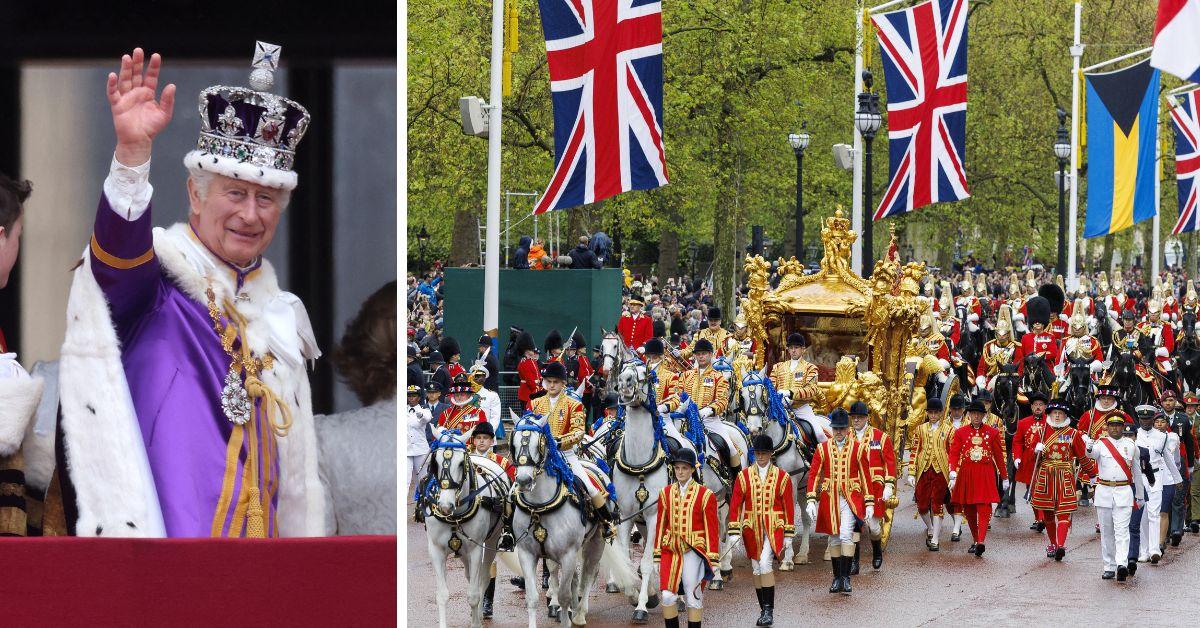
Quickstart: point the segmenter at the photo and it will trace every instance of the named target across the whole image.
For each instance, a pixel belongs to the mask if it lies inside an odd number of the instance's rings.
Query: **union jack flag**
[[[1177,234],[1195,231],[1200,227],[1200,107],[1200,87],[1175,96],[1177,104],[1170,110],[1176,134],[1176,171],[1178,204],[1180,216],[1172,232]]]
[[[909,212],[931,203],[960,200],[969,196],[963,163],[967,94],[967,0],[931,0],[907,9],[872,16],[880,44],[887,94],[890,182],[874,214],[874,220]]]
[[[545,192],[534,207],[534,214],[599,201],[625,191],[657,188],[668,183],[662,132],[662,92],[663,88],[661,2],[644,0],[539,0],[543,30],[546,41],[554,114],[555,170]]]

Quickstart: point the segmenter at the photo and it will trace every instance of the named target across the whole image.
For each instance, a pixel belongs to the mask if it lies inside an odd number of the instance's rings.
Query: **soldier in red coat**
[[[438,426],[450,430],[458,430],[464,434],[469,433],[478,423],[487,423],[486,415],[480,407],[473,402],[475,398],[474,391],[466,374],[461,374],[454,378],[449,388],[451,405],[443,410],[437,419]]]
[[[1064,401],[1056,400],[1048,405],[1046,426],[1034,449],[1036,458],[1030,504],[1036,510],[1041,512],[1050,543],[1046,555],[1060,562],[1066,553],[1065,546],[1071,522],[1071,514],[1078,508],[1078,494],[1076,489],[1077,471],[1087,457],[1086,444],[1079,431],[1070,426],[1069,407]],[[1077,479],[1088,480],[1085,469]]]
[[[1036,296],[1026,301],[1030,331],[1022,337],[1021,342],[1014,355],[1014,360],[1018,365],[1019,373],[1024,374],[1024,361],[1027,356],[1038,355],[1042,357],[1047,367],[1051,367],[1056,363],[1060,353],[1060,347],[1056,335],[1049,329],[1050,317],[1050,305],[1044,297]]]
[[[868,459],[870,472],[871,491],[876,505],[875,516],[866,522],[873,552],[872,567],[877,570],[881,567],[883,558],[882,543],[882,521],[887,509],[887,504],[895,494],[896,464],[895,448],[886,433],[868,424],[869,408],[865,403],[858,401],[851,405],[849,413],[853,429],[852,437],[868,449]],[[851,563],[851,575],[857,575],[860,550],[860,544],[856,543],[854,556]]]
[[[1015,482],[1030,485],[1033,477],[1035,453],[1034,449],[1045,427],[1045,411],[1048,399],[1044,393],[1036,392],[1029,396],[1030,405],[1032,414],[1018,421],[1017,429],[1012,441],[1012,453],[1015,472]],[[1034,514],[1034,522],[1030,525],[1030,529],[1040,532],[1044,529],[1046,524],[1041,520],[1041,514],[1035,509]],[[1022,464],[1023,460],[1027,460],[1027,464]]]
[[[856,521],[864,521],[872,517],[875,505],[871,489],[868,449],[850,437],[849,416],[843,408],[836,408],[830,415],[830,425],[834,436],[817,446],[809,471],[807,489],[807,514],[816,521],[817,532],[829,535],[830,552],[834,578],[830,593],[851,593],[850,566],[854,543],[853,532]]]
[[[997,475],[1002,479],[1002,490],[1007,490],[1009,482],[1003,447],[1003,436],[996,428],[982,423],[986,412],[983,404],[977,400],[969,403],[966,409],[970,423],[961,427],[955,432],[951,442],[949,453],[951,501],[963,512],[974,540],[970,550],[978,557],[982,556],[993,504],[999,503],[996,481]]]
[[[699,627],[701,623],[703,590],[705,583],[711,580],[719,563],[719,527],[716,498],[708,488],[692,479],[697,468],[696,455],[690,450],[681,448],[672,455],[671,464],[675,481],[662,489],[657,500],[657,522],[653,544],[653,557],[659,561],[660,587],[664,621],[667,628],[679,628],[677,603],[681,583],[688,612],[688,627]]]
[[[616,330],[623,340],[627,348],[635,350],[640,354],[646,341],[653,337],[653,325],[650,317],[643,314],[642,310],[644,303],[636,296],[629,299],[629,312],[621,316]]]
[[[775,446],[769,436],[761,434],[754,438],[755,464],[741,471],[734,480],[732,496],[729,507],[728,533],[732,536],[741,535],[747,556],[750,560],[761,614],[755,626],[773,626],[774,586],[773,559],[781,555],[794,536],[794,491],[791,476],[771,462]]]
[[[510,482],[515,480],[516,467],[505,457],[495,453],[492,449],[495,437],[494,429],[490,423],[485,421],[476,425],[470,435],[471,450],[474,454],[482,456],[495,463],[508,475]],[[494,561],[490,567],[489,584],[485,590],[482,602],[482,614],[484,618],[491,618],[493,614],[493,605],[497,567]],[[515,562],[511,554],[514,543],[510,520],[506,520],[501,538],[499,542],[500,551],[498,555],[511,567]]]
[[[527,332],[521,332],[517,339],[515,349],[521,359],[518,365],[518,375],[519,379],[518,398],[522,403],[525,411],[531,410],[531,401],[538,393],[542,391],[540,374],[541,368],[538,362],[538,352],[532,336]]]

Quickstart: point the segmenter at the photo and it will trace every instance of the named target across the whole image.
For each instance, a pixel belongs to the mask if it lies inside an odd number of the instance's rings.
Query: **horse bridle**
[[[547,455],[547,446],[544,435],[540,430],[522,429],[514,429],[514,462],[517,467],[526,466],[534,467],[534,479],[544,472],[544,466]],[[535,459],[530,456],[531,441],[533,433],[537,433],[539,437],[537,451],[538,457]]]

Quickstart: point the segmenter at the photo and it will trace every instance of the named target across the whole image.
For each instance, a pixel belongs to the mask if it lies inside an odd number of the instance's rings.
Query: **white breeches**
[[[1119,507],[1115,508],[1097,507],[1096,510],[1101,530],[1101,547],[1102,557],[1107,571],[1116,571],[1118,567],[1125,564],[1129,552],[1130,536],[1129,524],[1132,512],[1132,507]]]
[[[731,455],[739,456],[745,453],[737,446],[741,439],[742,433],[736,426],[716,416],[712,416],[703,419],[705,428],[709,431],[714,432],[721,436],[729,446]]]
[[[563,457],[570,467],[575,475],[582,480],[589,497],[595,497],[603,492],[595,486],[589,478],[586,468],[578,458],[574,450],[562,452]]]
[[[768,538],[763,540],[763,546],[757,560],[751,559],[752,573],[757,576],[768,574],[772,572],[774,553]]]
[[[854,531],[855,515],[849,503],[843,497],[838,497],[839,519],[839,528],[838,539],[842,545],[852,545],[854,542]]]
[[[685,604],[689,608],[702,609],[703,588],[702,584],[705,573],[705,561],[694,551],[687,551],[683,557],[683,566],[681,572],[681,582],[684,593]],[[664,590],[660,592],[663,606],[672,606],[676,604],[679,598],[676,592]]]
[[[818,444],[825,442],[828,438],[826,430],[830,427],[828,419],[817,415],[809,404],[805,404],[793,410],[793,414],[795,418],[806,421],[812,426]]]
[[[1160,531],[1160,510],[1163,492],[1161,489],[1148,492],[1148,501],[1144,504],[1140,524],[1140,533],[1139,558],[1147,558],[1152,554],[1160,554],[1159,546],[1162,542]]]
[[[415,488],[423,480],[428,467],[424,463],[429,454],[420,454],[422,455],[408,456],[410,475],[410,488]],[[412,491],[410,491],[410,498],[412,495]]]

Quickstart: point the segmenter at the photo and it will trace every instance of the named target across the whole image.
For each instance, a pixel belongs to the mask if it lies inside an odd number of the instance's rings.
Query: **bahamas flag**
[[[1091,238],[1118,232],[1155,215],[1156,209],[1155,194],[1158,171],[1155,164],[1158,117],[1159,71],[1151,67],[1148,60],[1114,72],[1086,74],[1086,87],[1088,166],[1087,204],[1084,237]]]

